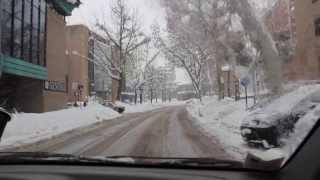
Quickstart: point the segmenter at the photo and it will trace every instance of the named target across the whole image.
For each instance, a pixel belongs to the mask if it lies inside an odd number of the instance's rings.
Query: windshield
[[[25,155],[37,158],[36,153],[58,154],[62,157],[79,156],[89,158],[96,157],[125,158],[121,161],[136,159],[150,159],[154,163],[169,160],[196,166],[200,163],[215,167],[217,162],[238,162],[245,165],[252,158],[258,158],[260,165],[272,161],[277,161],[275,169],[281,168],[297,149],[320,117],[320,51],[319,47],[320,25],[320,1],[274,0],[117,0],[0,0],[0,113],[10,112],[11,116],[1,116],[1,130],[0,152],[13,153],[17,159],[22,151]],[[261,166],[247,166],[247,168],[257,168]]]

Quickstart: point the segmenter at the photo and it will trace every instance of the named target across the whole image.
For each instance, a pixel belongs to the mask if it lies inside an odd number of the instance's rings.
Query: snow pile
[[[19,146],[25,144],[33,143],[41,140],[49,138],[74,129],[86,126],[109,119],[115,118],[119,116],[118,113],[97,103],[93,103],[84,108],[74,108],[66,109],[58,111],[39,114],[22,113],[14,114],[12,120],[8,124],[6,128],[3,136],[1,140],[1,146],[2,148],[10,146]]]
[[[208,135],[219,141],[224,146],[225,150],[236,158],[236,159],[243,160],[247,152],[248,148],[243,145],[245,144],[243,141],[240,132],[240,127],[242,120],[250,113],[246,111],[245,100],[235,102],[235,100],[231,99],[226,99],[219,101],[217,97],[204,97],[202,103],[196,100],[188,103],[189,104],[187,108],[190,113],[194,118],[195,124],[199,125],[202,130]]]
[[[270,154],[279,155],[279,148],[275,154],[274,151],[268,151],[260,149],[250,148],[243,140],[240,133],[240,127],[243,120],[253,113],[271,114],[277,112],[284,114],[288,113],[305,99],[312,96],[316,92],[320,92],[320,85],[308,85],[299,88],[296,90],[286,94],[281,97],[267,103],[251,112],[246,110],[245,105],[245,101],[243,100],[236,102],[232,99],[227,99],[218,101],[217,97],[208,97],[204,98],[202,103],[195,100],[188,102],[188,110],[194,118],[195,123],[207,134],[220,142],[224,146],[225,150],[239,160],[243,160],[246,156],[248,152],[258,154],[261,156],[267,156],[264,158],[269,158]],[[292,155],[299,145],[310,131],[320,116],[320,104],[315,109],[311,111],[297,122],[294,133],[290,135],[288,139],[281,139],[284,143],[280,150],[285,157],[288,158]],[[264,119],[268,122],[268,118],[260,118]]]
[[[165,107],[171,106],[175,106],[184,105],[185,103],[185,102],[173,100],[174,101],[168,102],[160,102],[151,104],[150,102],[142,104],[131,104],[120,102],[116,102],[117,105],[125,107],[125,113],[131,113],[144,112],[153,110]]]

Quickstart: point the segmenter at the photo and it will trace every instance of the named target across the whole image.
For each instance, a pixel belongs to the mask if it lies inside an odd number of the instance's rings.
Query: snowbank
[[[13,119],[9,122],[6,128],[3,136],[1,140],[1,148],[12,146],[19,146],[25,144],[33,143],[43,139],[46,139],[71,130],[78,128],[87,126],[95,123],[114,118],[120,116],[118,113],[97,103],[93,103],[84,108],[72,108],[58,111],[39,114],[19,113],[13,115]]]
[[[239,160],[243,160],[248,152],[254,153],[266,158],[270,158],[270,154],[273,154],[274,151],[266,151],[261,149],[249,148],[243,140],[240,133],[240,127],[243,120],[252,113],[257,112],[264,112],[264,114],[271,114],[275,112],[288,113],[292,109],[300,102],[315,92],[320,92],[320,85],[308,85],[299,88],[291,92],[286,94],[279,98],[269,102],[251,112],[246,110],[245,101],[243,100],[236,102],[231,99],[225,99],[221,101],[218,101],[217,97],[207,97],[203,99],[203,104],[195,100],[188,102],[188,110],[194,118],[195,124],[199,125],[202,130],[210,136],[218,140],[224,146],[225,150]],[[295,130],[294,133],[290,135],[288,139],[282,139],[284,145],[278,149],[276,155],[281,151],[286,158],[289,158],[294,152],[309,132],[319,118],[320,116],[320,105],[318,107],[299,120],[295,126]]]
[[[194,118],[195,124],[199,125],[202,130],[210,136],[219,141],[224,146],[225,150],[239,160],[244,160],[248,148],[244,146],[244,143],[241,137],[240,131],[240,127],[242,120],[250,113],[246,111],[245,100],[235,102],[233,99],[226,99],[219,101],[217,97],[204,97],[202,103],[195,100],[189,103],[187,108],[190,113]]]

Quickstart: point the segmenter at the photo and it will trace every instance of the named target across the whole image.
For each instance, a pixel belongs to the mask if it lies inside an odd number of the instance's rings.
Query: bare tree
[[[151,76],[151,78],[148,73],[150,73],[150,68],[152,67],[152,63],[157,59],[160,53],[161,52],[156,52],[152,55],[150,55],[150,52],[149,43],[148,43],[143,46],[142,46],[133,54],[128,58],[130,59],[129,63],[131,71],[130,70],[130,75],[128,75],[128,84],[130,88],[134,91],[135,95],[135,104],[137,103],[138,95],[138,91],[140,91],[140,103],[142,103],[142,99],[144,90],[144,88],[148,82],[152,80],[155,77]]]
[[[203,67],[208,64],[208,61],[214,61],[218,50],[211,45],[216,44],[211,41],[216,41],[217,32],[214,38],[210,38],[210,34],[208,24],[203,22],[202,1],[196,1],[198,0],[190,1],[184,0],[177,2],[176,1],[162,0],[163,4],[166,8],[167,14],[167,25],[166,36],[162,35],[162,34],[157,26],[154,27],[154,35],[158,41],[158,45],[167,56],[169,60],[177,66],[184,68],[188,74],[192,82],[195,91],[199,99],[201,100],[202,91],[201,82],[204,79],[208,79],[208,68]],[[220,25],[214,26],[218,32]]]
[[[120,100],[121,92],[126,90],[126,68],[128,61],[128,57],[138,48],[142,45],[150,41],[150,39],[143,34],[137,18],[137,13],[133,12],[126,4],[125,0],[116,0],[116,2],[111,8],[112,15],[111,15],[113,23],[112,24],[113,29],[109,27],[110,22],[97,22],[97,26],[100,32],[104,33],[107,39],[110,40],[112,45],[114,49],[113,51],[116,55],[116,59],[106,55],[106,59],[113,65],[113,69],[120,77],[118,81],[121,87],[118,90],[117,99]]]
[[[191,30],[193,37],[200,38],[205,45],[209,44],[211,48],[210,57],[212,64],[215,64],[216,78],[218,88],[220,93],[222,88],[221,85],[221,66],[227,61],[235,61],[237,56],[242,53],[235,48],[233,43],[228,41],[232,27],[232,20],[235,15],[239,16],[245,33],[249,36],[251,42],[260,53],[264,63],[263,69],[264,69],[266,77],[265,81],[269,88],[275,95],[280,93],[282,88],[282,60],[268,31],[264,28],[264,24],[259,21],[248,1],[249,0],[192,0],[194,1],[182,0],[179,3],[167,0],[162,0],[163,4],[167,10],[168,29],[176,31],[182,28],[184,31]],[[181,19],[183,21],[191,22],[187,27],[180,23]],[[196,28],[193,28],[192,24],[196,24]],[[182,37],[180,32],[180,36],[178,33],[174,34]],[[201,38],[202,37],[206,37],[206,39]]]

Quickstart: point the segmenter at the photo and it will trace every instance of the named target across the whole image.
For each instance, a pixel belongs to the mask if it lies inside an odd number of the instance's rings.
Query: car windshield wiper
[[[140,165],[161,166],[188,167],[193,168],[191,167],[206,168],[220,168],[224,169],[235,168],[240,168],[240,169],[244,167],[244,165],[242,162],[227,160],[222,160],[211,158],[154,158],[140,157],[118,156],[110,156],[105,158],[121,161],[127,161],[136,164]]]
[[[119,156],[97,157],[86,157],[78,156],[67,154],[58,154],[43,152],[0,152],[0,164],[27,164],[25,163],[34,164],[40,163],[51,164],[85,164],[117,166],[139,166],[162,167],[168,167],[187,168],[185,167],[194,168],[221,168],[219,169],[244,168],[243,163],[235,161],[225,160],[221,160],[210,158],[151,158],[141,157]]]
[[[14,162],[27,161],[31,162],[36,161],[72,161],[89,160],[89,159],[78,156],[71,155],[67,154],[59,154],[44,152],[0,152],[0,163],[7,163]]]

